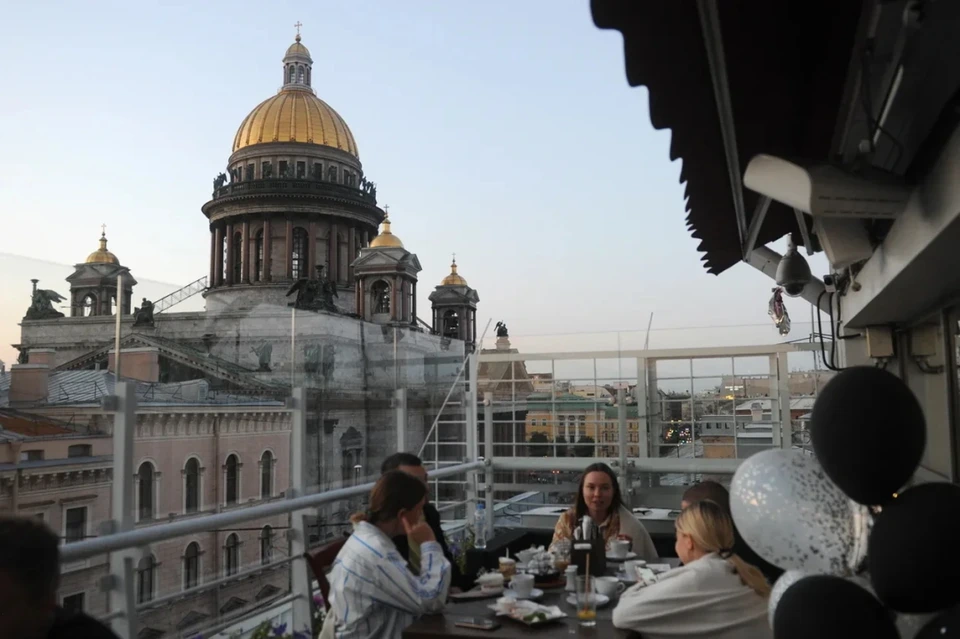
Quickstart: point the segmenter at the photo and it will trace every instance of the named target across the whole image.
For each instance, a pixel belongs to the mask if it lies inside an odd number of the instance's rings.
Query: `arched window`
[[[198,459],[193,457],[187,460],[184,469],[184,495],[185,493],[184,508],[186,513],[194,513],[198,511],[200,507],[200,465]]]
[[[264,565],[269,563],[272,558],[272,552],[273,534],[272,527],[268,525],[263,528],[260,537],[260,546],[261,564]]]
[[[459,338],[459,316],[457,312],[451,309],[446,311],[443,316],[442,325],[442,336],[450,338]]]
[[[261,498],[266,499],[272,497],[273,493],[273,475],[274,461],[273,454],[269,451],[265,451],[262,455],[260,464],[261,476]]]
[[[138,491],[138,508],[139,520],[153,519],[155,515],[155,502],[154,498],[155,482],[154,483],[155,472],[154,465],[150,462],[143,462],[140,466],[137,473]]]
[[[84,317],[88,317],[97,315],[97,311],[96,307],[97,303],[96,297],[92,294],[88,294],[83,299],[81,303],[81,315]]]
[[[297,69],[297,83],[299,84],[303,84],[304,82],[304,67],[300,64]]]
[[[200,564],[200,550],[199,546],[195,541],[188,545],[183,558],[183,578],[184,582],[183,586],[185,590],[194,588],[199,584]]]
[[[371,291],[375,314],[390,314],[390,285],[380,279],[372,286]]]
[[[236,232],[233,237],[233,281],[236,285],[240,283],[243,270],[242,250],[243,244],[243,236],[241,232]]]
[[[293,83],[295,79],[295,68],[294,64],[289,66],[288,79],[288,83]]]
[[[338,174],[336,166],[328,166],[328,181],[331,182],[336,183]]]
[[[261,281],[265,279],[263,271],[264,263],[264,230],[260,229],[256,234],[255,239],[255,275],[256,281]]]
[[[236,504],[239,499],[239,460],[236,454],[232,454],[227,457],[225,468],[225,498],[226,504]]]
[[[298,279],[308,277],[307,270],[307,264],[308,238],[307,231],[301,227],[297,227],[293,229],[292,242],[292,251],[291,258],[293,279]]]
[[[156,569],[157,565],[155,557],[151,554],[140,559],[137,570],[137,602],[141,604],[153,600],[155,592]]]
[[[224,568],[227,576],[233,575],[237,573],[239,569],[239,537],[235,534],[231,534],[227,537],[224,549]]]

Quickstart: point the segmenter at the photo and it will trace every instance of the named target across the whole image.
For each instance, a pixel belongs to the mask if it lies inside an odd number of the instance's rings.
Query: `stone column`
[[[411,283],[411,308],[412,314],[411,321],[411,325],[417,326],[417,308],[416,287],[416,283]]]
[[[234,235],[233,224],[228,223],[225,230],[227,254],[226,265],[226,283],[229,287],[234,284],[234,279],[233,275],[234,269],[234,261],[236,257],[234,254]]]
[[[223,225],[217,224],[214,230],[215,236],[214,241],[215,245],[214,270],[214,278],[211,284],[213,286],[223,286],[223,262],[224,258],[223,249]]]
[[[398,288],[402,285],[399,278],[394,277],[390,292],[391,296],[391,300],[390,317],[391,321],[397,321],[398,317],[398,300],[399,302]]]
[[[212,227],[210,231],[211,236],[210,259],[210,266],[208,280],[208,286],[212,287],[215,285],[216,275],[216,249],[217,245],[216,240],[216,231]]]
[[[241,283],[246,284],[250,283],[250,248],[249,221],[244,220],[241,227],[242,231],[241,260]]]
[[[308,229],[309,236],[308,241],[308,264],[307,268],[308,272],[307,276],[312,278],[316,272],[316,241],[318,234],[318,228],[316,222],[310,221]]]
[[[331,281],[338,282],[340,278],[339,276],[338,243],[338,225],[335,223],[331,223],[329,229],[328,244],[329,266],[330,273],[328,275]]]
[[[272,255],[272,240],[270,224],[270,220],[266,217],[263,222],[263,274],[262,281],[268,282],[271,281]]]
[[[288,281],[292,279],[292,256],[293,228],[291,219],[286,219],[285,238],[285,247],[286,253],[284,258],[285,264],[285,277]]]
[[[365,247],[369,246],[369,235],[368,230],[364,229],[361,232],[361,247]]]
[[[364,280],[362,279],[357,281],[355,291],[356,301],[355,305],[357,315],[363,318],[364,312]]]
[[[351,225],[348,232],[348,262],[347,266],[348,270],[348,282],[353,282],[355,278],[353,263],[356,258],[357,250],[356,244],[357,238],[356,230],[355,226]]]

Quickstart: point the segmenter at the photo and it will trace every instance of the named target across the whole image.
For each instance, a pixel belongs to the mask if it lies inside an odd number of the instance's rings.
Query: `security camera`
[[[759,154],[751,159],[744,173],[743,183],[745,187],[817,218],[871,219],[876,218],[895,219],[905,209],[911,190],[901,179],[889,174],[883,174],[869,179],[836,166],[825,164],[805,166],[771,155]]]
[[[812,277],[811,269],[805,258],[797,252],[796,243],[791,235],[788,241],[787,250],[777,266],[776,275],[776,282],[778,286],[782,287],[787,295],[793,297],[799,297],[803,290],[810,281]]]
[[[837,290],[837,286],[836,277],[832,274],[825,274],[822,279],[826,292],[831,293],[835,293]]]

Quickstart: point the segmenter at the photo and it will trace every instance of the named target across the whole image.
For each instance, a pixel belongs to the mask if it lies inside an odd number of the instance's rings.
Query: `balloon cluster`
[[[751,456],[738,468],[731,485],[731,509],[736,524],[747,544],[764,559],[786,570],[774,585],[769,600],[769,617],[776,639],[869,637],[879,639],[960,638],[960,486],[946,483],[919,484],[904,490],[920,463],[926,444],[926,425],[921,407],[909,388],[896,376],[875,367],[854,367],[841,372],[827,384],[816,401],[811,418],[811,439],[815,457],[802,450],[770,450]]]

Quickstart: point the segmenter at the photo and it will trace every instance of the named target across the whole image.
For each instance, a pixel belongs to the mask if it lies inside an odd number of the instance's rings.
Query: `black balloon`
[[[883,505],[911,478],[921,459],[926,443],[925,421],[921,407],[910,389],[898,377],[876,367],[855,367],[839,372],[824,388],[817,398],[811,416],[811,439],[816,456],[827,475],[853,500],[866,505]]]
[[[960,607],[946,611],[930,621],[915,635],[914,639],[960,639]]]
[[[775,639],[847,639],[857,637],[876,639],[899,639],[899,635],[891,615],[871,593],[853,582],[831,575],[816,575],[801,579],[787,589],[777,604],[774,616],[773,630]]]
[[[892,609],[905,613],[926,613],[937,612],[960,602],[960,555],[957,551],[957,542],[960,538],[960,486],[949,483],[928,483],[910,488],[886,505],[876,517],[868,544],[868,559],[871,582],[878,597]]]

